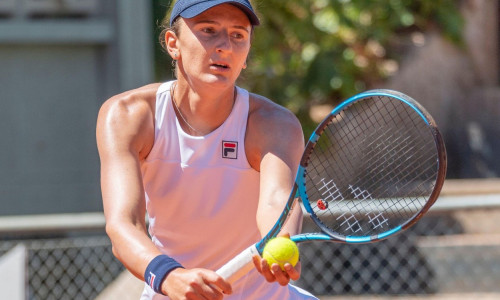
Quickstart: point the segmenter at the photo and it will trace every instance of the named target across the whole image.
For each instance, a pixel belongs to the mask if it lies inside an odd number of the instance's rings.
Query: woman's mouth
[[[229,69],[229,65],[224,63],[215,63],[210,65],[212,66],[210,67],[213,67],[217,69],[221,69],[224,70]]]

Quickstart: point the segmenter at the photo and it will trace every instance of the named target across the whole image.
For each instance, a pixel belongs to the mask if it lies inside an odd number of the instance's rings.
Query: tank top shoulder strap
[[[155,117],[155,137],[158,137],[158,134],[161,129],[163,124],[164,124],[167,113],[168,107],[170,100],[170,93],[172,85],[175,81],[171,81],[161,84],[159,87],[156,94]]]

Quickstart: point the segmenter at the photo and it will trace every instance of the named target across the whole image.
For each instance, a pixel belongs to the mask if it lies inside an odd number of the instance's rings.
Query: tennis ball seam
[[[286,258],[281,259],[281,260],[277,258],[273,255],[272,254],[271,252],[267,251],[264,252],[265,254],[269,256],[273,259],[278,262],[283,263],[289,262],[289,260],[293,258],[295,255],[295,249],[293,255],[290,255]]]

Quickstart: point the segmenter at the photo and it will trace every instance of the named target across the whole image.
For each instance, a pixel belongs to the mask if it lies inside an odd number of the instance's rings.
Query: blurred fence
[[[6,217],[0,218],[0,236],[3,240],[0,244],[0,256],[19,244],[23,244],[25,249],[26,262],[25,271],[27,280],[25,294],[27,299],[43,300],[48,299],[95,299],[124,269],[120,262],[115,259],[111,251],[111,245],[109,239],[104,232],[104,217],[100,214],[65,214],[57,215]]]
[[[20,242],[26,247],[27,264],[26,269],[28,279],[26,295],[26,299],[93,299],[122,272],[123,266],[112,256],[109,239],[104,236],[89,236],[83,237],[49,238],[17,241],[2,242],[0,253],[4,252]]]
[[[375,244],[349,245],[334,243],[314,243],[301,245],[302,265],[302,275],[297,284],[318,295],[423,295],[457,293],[463,294],[500,293],[500,180],[461,180],[446,182],[442,194],[429,213],[413,227],[397,236]],[[304,232],[314,226],[307,221],[304,226]]]
[[[500,203],[499,182],[478,181],[468,185],[460,183],[446,190],[431,211],[416,225],[401,235],[372,245],[347,245],[332,243],[311,243],[301,245],[302,277],[296,284],[305,288],[317,295],[431,295],[447,293],[500,293]],[[39,226],[29,225],[29,217],[16,221],[11,218],[0,218],[0,256],[20,243],[24,244],[27,250],[27,299],[94,299],[124,270],[123,266],[112,256],[110,242],[102,230],[103,222],[102,215],[82,215],[65,218],[50,217],[42,223],[34,217],[30,218]],[[462,190],[468,186],[476,190],[475,194]],[[305,231],[313,225],[306,222],[304,226]],[[494,188],[493,193],[480,187]],[[137,280],[137,285],[144,284]]]
[[[356,245],[330,244],[303,244],[301,250],[303,264],[301,280],[297,284],[318,295],[360,295],[369,294],[394,295],[452,293],[483,293],[500,292],[500,235],[472,235],[465,233],[462,225],[454,218],[453,213],[432,213],[425,217],[416,225],[403,234],[375,244]],[[488,219],[491,211],[485,210],[480,214]],[[499,222],[500,210],[497,210],[495,221]]]

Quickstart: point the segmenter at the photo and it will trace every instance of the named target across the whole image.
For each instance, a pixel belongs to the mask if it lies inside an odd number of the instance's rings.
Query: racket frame
[[[423,208],[403,224],[377,235],[357,237],[353,236],[343,236],[332,232],[317,218],[308,201],[301,201],[304,208],[318,227],[323,231],[319,233],[306,233],[293,236],[290,238],[297,243],[316,241],[323,241],[347,243],[368,243],[380,241],[401,232],[415,224],[429,209],[438,198],[445,178],[447,161],[445,148],[443,140],[434,120],[431,116],[418,102],[406,95],[396,91],[384,89],[365,91],[348,99],[336,107],[332,111],[317,127],[307,142],[298,169],[293,187],[285,206],[278,220],[272,228],[260,241],[246,249],[219,269],[217,273],[227,280],[232,283],[240,278],[253,268],[253,256],[262,256],[264,247],[268,241],[278,235],[295,207],[299,196],[302,200],[307,199],[304,181],[307,164],[310,156],[319,138],[326,127],[336,115],[353,103],[367,97],[382,96],[392,97],[405,103],[419,114],[426,123],[431,131],[434,139],[438,156],[438,175],[433,191]]]
[[[315,224],[321,229],[322,233],[309,234],[301,234],[290,238],[297,243],[316,241],[332,241],[357,244],[362,243],[370,243],[386,239],[407,229],[419,221],[436,201],[443,186],[446,175],[447,162],[446,151],[443,139],[438,129],[435,121],[423,106],[409,96],[397,91],[386,89],[376,89],[361,93],[346,100],[333,109],[329,115],[319,124],[309,139],[305,147],[304,155],[300,164],[295,183],[298,187],[298,191],[303,207]],[[378,234],[369,236],[344,236],[333,232],[319,220],[310,204],[305,186],[305,170],[308,159],[321,135],[326,128],[332,121],[336,115],[354,103],[362,99],[372,97],[391,97],[404,103],[414,110],[427,125],[427,128],[431,131],[438,156],[437,162],[438,166],[437,178],[432,192],[424,206],[417,213],[400,225]]]

